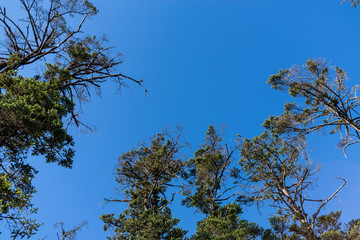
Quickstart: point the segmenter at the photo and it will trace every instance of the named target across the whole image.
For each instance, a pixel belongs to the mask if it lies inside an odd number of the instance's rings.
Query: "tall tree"
[[[158,134],[152,138],[149,146],[143,145],[124,154],[119,159],[119,165],[116,171],[116,180],[119,185],[119,192],[123,198],[121,199],[105,199],[106,202],[112,202],[127,203],[129,207],[115,218],[115,214],[105,214],[100,217],[105,222],[104,230],[110,230],[113,234],[107,239],[143,239],[152,239],[156,240],[165,239],[183,239],[187,232],[175,226],[180,220],[171,216],[171,211],[168,205],[173,201],[176,194],[175,190],[170,194],[169,187],[173,188],[182,187],[175,182],[180,176],[183,170],[184,164],[181,158],[178,158],[179,149],[183,146],[180,143],[180,134],[175,137],[170,137],[163,134]]]
[[[280,239],[297,239],[318,240],[323,239],[322,236],[330,233],[334,228],[323,228],[322,217],[319,215],[327,204],[336,197],[338,192],[345,186],[346,182],[343,178],[343,184],[328,197],[322,199],[312,198],[310,192],[316,179],[315,175],[320,168],[314,168],[306,151],[305,145],[303,139],[291,140],[281,138],[281,136],[265,131],[264,133],[251,139],[244,139],[241,148],[241,158],[239,162],[242,168],[243,178],[247,180],[251,186],[248,192],[254,200],[259,202],[267,200],[271,201],[271,205],[278,209],[279,216],[271,219],[271,222],[276,232],[280,235]],[[289,236],[284,232],[292,232]],[[287,224],[290,220],[292,219],[292,224]]]
[[[186,197],[182,203],[188,207],[196,207],[201,212],[207,214],[219,208],[221,203],[231,198],[239,195],[239,193],[234,192],[236,179],[232,178],[234,174],[237,173],[237,169],[233,166],[232,162],[234,153],[238,147],[237,145],[232,149],[222,143],[221,133],[217,132],[214,126],[211,124],[206,134],[205,141],[195,153],[193,158],[187,162],[188,168],[188,173],[187,178],[189,185],[193,190],[183,193]]]
[[[346,82],[347,78],[346,73],[341,69],[337,67],[329,67],[326,61],[310,59],[306,62],[305,66],[295,66],[286,70],[282,70],[277,74],[270,77],[268,81],[272,88],[277,90],[288,91],[291,96],[304,99],[304,104],[294,103],[287,103],[285,106],[285,112],[279,116],[272,116],[264,122],[264,127],[277,134],[287,134],[296,138],[300,137],[304,137],[309,133],[321,130],[334,134],[340,132],[341,140],[338,147],[343,147],[344,153],[347,147],[355,143],[360,142],[360,117],[359,113],[360,99],[357,94],[359,87],[357,84],[352,87],[347,86]]]
[[[0,179],[0,220],[5,220],[9,225],[13,237],[30,235],[34,234],[39,224],[32,220],[25,218],[28,214],[36,212],[31,203],[31,197],[35,193],[35,189],[31,183],[36,171],[26,160],[29,153],[33,155],[44,155],[47,162],[53,162],[65,167],[71,167],[74,154],[72,137],[67,132],[63,125],[63,118],[69,114],[75,105],[72,102],[61,94],[58,90],[58,84],[56,81],[50,82],[40,82],[34,79],[28,79],[14,74],[0,74],[0,88],[5,89],[6,93],[0,95]]]
[[[198,223],[197,230],[192,239],[212,239],[217,240],[224,239],[253,239],[264,234],[264,230],[254,223],[249,223],[248,221],[240,219],[240,215],[242,211],[240,204],[242,197],[239,192],[234,191],[237,186],[236,176],[238,172],[233,163],[233,155],[238,148],[238,145],[230,149],[227,144],[223,144],[221,134],[217,132],[214,126],[211,125],[206,133],[205,141],[195,153],[193,158],[188,161],[188,172],[187,179],[190,189],[184,192],[185,198],[182,203],[188,207],[195,207],[202,213],[206,215],[205,219]],[[229,202],[233,198],[233,203]]]
[[[80,126],[78,102],[90,100],[90,87],[100,90],[102,83],[108,79],[114,79],[121,85],[125,84],[123,78],[141,85],[141,82],[120,73],[116,70],[117,66],[122,63],[121,54],[112,56],[111,47],[107,47],[104,39],[81,34],[82,27],[89,17],[95,15],[98,11],[88,0],[19,0],[18,3],[24,14],[21,19],[14,19],[5,6],[0,6],[0,21],[4,36],[4,40],[0,50],[0,221],[7,222],[13,238],[22,237],[29,237],[35,233],[40,224],[28,217],[37,210],[31,205],[31,199],[35,191],[32,181],[36,171],[27,160],[28,154],[45,156],[46,162],[54,162],[61,166],[71,168],[74,155],[73,140],[66,130],[72,122]],[[31,77],[22,77],[20,69],[46,59],[53,59],[45,64],[46,69],[44,73]],[[74,26],[68,23],[80,19],[79,24]]]

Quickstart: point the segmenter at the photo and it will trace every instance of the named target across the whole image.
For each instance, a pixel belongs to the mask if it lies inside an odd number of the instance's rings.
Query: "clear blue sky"
[[[31,159],[40,171],[34,180],[38,191],[33,200],[39,208],[38,219],[45,223],[34,240],[48,234],[48,239],[55,239],[53,224],[62,220],[69,228],[87,219],[90,225],[78,234],[78,239],[102,239],[106,236],[99,218],[101,214],[109,212],[119,213],[125,206],[114,205],[100,206],[104,197],[115,197],[116,184],[113,173],[119,156],[141,141],[147,139],[167,126],[173,127],[180,123],[185,129],[185,137],[195,150],[202,139],[209,124],[227,124],[226,138],[230,141],[240,134],[246,137],[252,137],[262,132],[261,124],[267,116],[281,113],[284,103],[289,99],[285,94],[271,90],[266,81],[269,76],[294,64],[302,64],[311,57],[323,57],[347,71],[354,84],[359,84],[360,72],[360,9],[351,8],[349,4],[340,5],[340,0],[139,0],[98,0],[94,2],[101,12],[83,27],[85,33],[100,35],[105,34],[118,51],[123,53],[125,62],[120,66],[121,72],[139,79],[145,78],[144,85],[149,91],[145,98],[143,90],[134,85],[117,95],[115,83],[105,83],[101,98],[93,94],[94,99],[83,107],[82,120],[98,128],[95,134],[84,134],[72,129],[76,144],[76,156],[73,170],[67,170],[55,165],[43,164],[43,158]],[[311,158],[322,165],[319,184],[314,194],[328,194],[340,184],[333,179],[339,176],[348,178],[349,183],[340,194],[343,206],[335,200],[326,210],[344,210],[343,220],[360,217],[360,208],[358,208],[360,173],[359,144],[351,148],[347,159],[335,148],[337,139],[320,136],[313,140],[314,150]],[[180,226],[193,232],[196,226],[194,211],[174,206],[174,216],[182,218]],[[243,217],[265,225],[268,212],[265,208],[260,216],[256,209],[247,209]]]

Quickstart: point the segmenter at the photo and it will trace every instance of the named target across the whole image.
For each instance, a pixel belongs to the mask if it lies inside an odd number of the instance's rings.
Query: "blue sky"
[[[195,152],[210,123],[219,126],[227,124],[225,140],[234,140],[237,134],[252,137],[262,132],[261,124],[267,116],[280,114],[285,102],[291,100],[286,94],[271,90],[266,81],[269,76],[294,64],[303,64],[308,58],[323,57],[348,72],[353,84],[358,84],[360,55],[360,13],[360,9],[351,8],[349,4],[340,5],[340,0],[224,0],[137,0],[92,1],[101,12],[84,25],[84,33],[99,35],[105,34],[116,50],[123,53],[125,62],[118,68],[121,72],[138,79],[144,78],[144,85],[149,91],[145,97],[143,89],[130,84],[131,89],[123,88],[120,95],[116,93],[116,85],[111,82],[105,84],[100,98],[93,93],[93,99],[82,108],[82,121],[97,127],[97,132],[92,134],[81,133],[75,128],[71,130],[76,142],[76,154],[74,168],[70,170],[43,163],[43,158],[31,159],[40,171],[34,180],[38,191],[33,200],[39,208],[38,219],[45,223],[35,239],[48,235],[48,239],[54,239],[55,230],[52,225],[62,220],[69,227],[87,220],[89,224],[79,235],[77,239],[102,239],[106,236],[99,218],[101,214],[109,212],[119,213],[126,206],[114,205],[100,206],[104,197],[115,197],[116,184],[113,176],[118,156],[168,126],[173,128],[180,123],[184,128],[184,136]],[[360,216],[357,200],[360,196],[359,179],[358,173],[360,169],[358,145],[350,148],[346,159],[336,147],[337,138],[319,135],[313,139],[312,159],[322,165],[319,183],[313,194],[328,194],[340,184],[333,179],[339,176],[347,178],[349,183],[340,194],[342,205],[336,199],[326,210],[343,210],[344,221]],[[193,210],[174,206],[174,216],[182,219],[180,226],[193,232],[200,216],[194,214]],[[266,226],[269,210],[265,208],[260,216],[256,208],[246,209],[243,217],[260,223]]]

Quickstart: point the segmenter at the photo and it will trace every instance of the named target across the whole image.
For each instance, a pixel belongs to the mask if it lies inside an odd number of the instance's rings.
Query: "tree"
[[[156,240],[165,239],[181,239],[185,236],[186,232],[176,226],[180,220],[171,216],[171,211],[168,206],[174,199],[176,192],[170,194],[168,188],[173,188],[182,187],[175,182],[180,176],[184,166],[182,159],[177,158],[179,150],[182,146],[180,143],[180,135],[173,137],[162,134],[158,134],[151,139],[150,146],[142,145],[137,149],[134,149],[120,156],[119,161],[119,166],[116,170],[116,180],[119,185],[119,192],[125,198],[121,199],[105,199],[106,203],[111,202],[128,203],[128,209],[119,214],[117,218],[112,214],[101,215],[101,219],[105,222],[104,230],[111,230],[114,234],[107,239],[152,239]]]
[[[235,183],[236,179],[232,178],[232,175],[236,173],[237,169],[232,166],[232,161],[233,155],[238,146],[231,150],[229,149],[227,145],[223,146],[221,135],[216,131],[215,126],[211,125],[206,133],[205,142],[195,153],[193,158],[188,161],[188,172],[187,179],[190,187],[195,189],[194,191],[190,191],[183,193],[186,197],[182,203],[188,207],[196,207],[201,212],[207,214],[219,208],[221,202],[228,200],[231,198],[239,195],[239,193],[234,193],[232,190],[236,187]],[[231,178],[233,179],[233,183],[231,183]]]
[[[294,140],[284,139],[279,135],[265,131],[264,133],[251,139],[244,139],[241,148],[241,158],[239,162],[241,166],[244,177],[251,185],[249,193],[255,201],[262,202],[260,201],[270,200],[273,207],[278,208],[278,216],[270,220],[275,231],[281,239],[301,239],[314,240],[323,239],[323,236],[333,233],[334,228],[324,228],[322,222],[325,217],[319,216],[326,204],[337,196],[337,193],[345,186],[346,182],[344,179],[340,187],[332,193],[329,197],[322,199],[311,198],[309,192],[316,180],[315,175],[320,168],[314,168],[306,151],[306,147],[302,139]],[[290,236],[286,232],[291,232]],[[308,207],[311,203],[312,207]],[[291,224],[288,223],[292,220]]]
[[[277,74],[270,77],[268,81],[272,88],[277,90],[288,91],[291,96],[306,99],[303,105],[295,103],[287,103],[284,108],[285,112],[279,116],[272,116],[264,122],[264,127],[270,131],[279,134],[287,134],[296,138],[305,136],[310,133],[321,130],[334,134],[340,131],[341,137],[339,147],[343,147],[344,154],[347,147],[355,143],[360,142],[360,120],[359,111],[360,99],[357,95],[358,85],[351,87],[346,86],[347,75],[343,70],[337,67],[328,67],[327,63],[323,60],[317,60],[309,59],[303,67],[295,66],[286,70],[282,70]]]
[[[358,86],[349,87],[346,82],[348,77],[343,70],[337,67],[329,67],[325,60],[319,60],[309,59],[304,66],[295,66],[286,70],[282,70],[277,74],[270,77],[268,82],[274,89],[289,92],[290,96],[305,99],[304,104],[294,103],[288,103],[284,105],[285,112],[279,116],[270,116],[262,125],[268,130],[252,140],[246,139],[243,144],[242,151],[243,158],[240,163],[250,178],[248,181],[262,183],[257,185],[258,189],[254,192],[259,200],[270,199],[276,204],[279,210],[278,215],[269,219],[274,230],[281,239],[358,239],[359,233],[358,220],[353,220],[342,228],[339,220],[341,212],[331,212],[325,215],[319,216],[322,209],[341,189],[347,182],[343,179],[343,183],[331,196],[325,199],[315,199],[308,197],[308,191],[315,180],[314,176],[319,169],[314,169],[311,165],[304,144],[308,134],[319,131],[327,132],[331,134],[340,133],[341,140],[338,146],[343,148],[344,156],[347,147],[360,141],[359,100],[357,94]],[[310,213],[307,207],[307,202],[319,203],[316,210]],[[358,3],[352,2],[354,6]],[[256,169],[251,171],[251,167]]]
[[[269,230],[265,230],[255,223],[251,223],[246,220],[241,219],[240,217],[243,212],[240,205],[234,202],[235,203],[225,204],[221,206],[216,210],[208,214],[205,219],[197,223],[197,232],[190,238],[196,240],[250,240],[254,239],[273,240],[275,235]]]
[[[341,211],[337,211],[335,212],[331,212],[325,215],[322,215],[317,218],[315,224],[316,228],[316,232],[321,240],[354,240],[359,239],[360,235],[360,230],[359,226],[360,220],[352,220],[344,226],[340,221]],[[280,239],[287,239],[291,240],[300,239],[308,239],[301,236],[303,231],[297,224],[293,217],[292,219],[288,216],[284,216],[280,211],[280,214],[276,216],[270,218],[270,222],[272,226],[274,231]]]
[[[47,162],[54,162],[65,167],[71,167],[74,154],[72,137],[67,134],[66,130],[63,126],[63,119],[73,108],[74,104],[59,93],[57,82],[40,82],[34,79],[28,79],[14,74],[1,74],[0,79],[0,88],[5,89],[7,93],[0,95],[0,130],[1,134],[0,141],[0,165],[1,169],[0,173],[1,181],[0,220],[6,220],[10,226],[14,239],[18,236],[22,237],[34,234],[39,225],[36,221],[24,218],[25,216],[36,212],[31,203],[31,197],[35,193],[35,189],[32,185],[32,179],[37,172],[26,160],[28,153],[35,155],[44,155]]]
[[[250,223],[245,220],[241,220],[239,216],[243,213],[240,204],[242,197],[239,193],[234,191],[237,186],[236,176],[239,172],[233,165],[233,155],[239,147],[237,144],[231,151],[227,144],[223,145],[221,136],[211,124],[206,134],[205,141],[195,153],[193,158],[188,161],[188,174],[186,178],[190,187],[190,190],[184,192],[185,198],[182,203],[188,207],[196,207],[201,213],[206,214],[206,218],[199,222],[197,226],[197,230],[192,239],[212,239],[217,240],[224,239],[253,239],[264,234],[264,230],[254,223]],[[227,201],[235,197],[238,197],[232,204]]]
[[[31,214],[37,212],[31,203],[31,198],[36,191],[31,181],[37,172],[26,159],[29,154],[36,156],[43,155],[48,163],[56,163],[61,166],[71,168],[74,155],[73,140],[67,131],[70,124],[74,123],[78,126],[86,126],[79,120],[79,102],[90,100],[90,87],[100,90],[102,83],[108,79],[115,79],[120,86],[126,84],[123,79],[130,80],[141,86],[141,82],[120,73],[115,68],[122,63],[121,54],[112,56],[111,47],[107,47],[105,39],[81,35],[82,26],[89,17],[96,15],[98,11],[88,0],[19,0],[20,5],[25,14],[22,19],[12,19],[5,6],[0,8],[0,22],[5,38],[0,53],[0,221],[6,221],[14,239],[28,237],[35,233],[40,224],[30,218]],[[24,67],[43,61],[45,57],[53,61],[45,63],[45,73],[30,77],[25,77],[20,74]],[[79,24],[74,28],[68,23],[80,18]]]
[[[123,79],[129,80],[141,85],[142,80],[136,80],[130,77],[117,72],[115,67],[122,63],[121,54],[113,55],[111,51],[112,47],[106,47],[104,38],[99,38],[92,36],[79,37],[83,25],[88,18],[97,14],[98,10],[88,0],[47,0],[46,4],[40,0],[19,0],[21,6],[25,13],[25,17],[17,21],[9,17],[5,7],[0,9],[0,18],[5,36],[5,43],[3,51],[0,54],[0,73],[7,73],[11,70],[17,70],[22,67],[51,56],[54,58],[54,64],[46,63],[46,71],[43,77],[45,81],[59,80],[59,91],[72,101],[83,101],[88,99],[90,86],[100,89],[102,83],[108,79],[114,79],[121,85],[126,84]],[[81,19],[79,24],[74,29],[67,23],[75,17]],[[74,111],[70,117],[76,124],[80,124]]]

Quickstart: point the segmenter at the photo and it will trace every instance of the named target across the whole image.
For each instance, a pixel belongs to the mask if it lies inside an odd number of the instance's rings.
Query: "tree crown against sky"
[[[229,222],[225,221],[220,221],[218,220],[222,218],[220,217],[224,215],[224,211],[225,212],[227,213],[229,210],[231,213],[229,216],[230,219],[235,219],[238,214],[238,212],[240,212],[238,207],[234,207],[234,208],[227,206],[226,208],[226,206],[223,208],[219,207],[219,211],[218,211],[209,218],[208,220],[204,221],[204,224],[201,224],[201,227],[203,232],[212,231],[217,231],[219,230],[218,226],[222,225],[217,223],[223,223],[227,224]],[[34,80],[38,80],[46,82],[47,81],[56,82],[56,79],[62,79],[67,77],[69,73],[65,71],[62,70],[61,67],[55,66],[54,62],[50,62],[54,65],[48,65],[48,69],[49,71],[48,73],[43,75],[41,74],[38,76],[34,76]],[[48,108],[55,109],[55,111],[53,110],[48,110],[53,113],[56,111],[57,111],[61,113],[61,111],[68,111],[65,109],[71,109],[71,105],[75,104],[74,109],[75,111],[76,109],[78,99],[84,100],[89,99],[89,95],[87,95],[87,91],[83,91],[84,89],[88,89],[86,87],[82,88],[83,87],[80,87],[78,88],[72,92],[72,95],[75,100],[73,103],[69,102],[70,103],[68,107],[66,107],[62,110],[59,110],[57,103],[54,103],[55,107],[51,105],[50,107],[42,105],[41,106],[41,107],[44,106],[44,108]],[[61,57],[55,61],[59,61],[60,65],[67,61],[71,61],[77,62],[76,58],[84,52],[87,52],[87,49],[86,44],[75,44],[74,42],[74,47],[72,50],[68,50],[72,52],[72,54],[71,52],[72,57],[68,57],[68,60],[66,60],[64,59],[68,56],[66,54],[65,58],[63,58]],[[23,109],[30,107],[30,105],[33,103],[31,98],[37,94],[33,94],[29,99],[24,99],[25,103],[29,103],[28,106],[23,107]],[[72,120],[80,125],[81,125],[81,123],[76,121],[77,120],[79,120],[77,111],[70,113],[69,117],[71,114],[76,115],[74,119],[73,117]],[[40,94],[40,96],[34,98],[37,99],[42,99],[38,101],[43,101],[44,98],[45,97]],[[284,221],[284,222],[288,221],[287,223],[291,222],[293,220],[291,219],[280,219]],[[338,215],[338,213],[337,213],[333,215],[335,216],[330,216],[331,218],[336,219]],[[57,128],[56,121],[54,121],[52,126],[56,129]],[[51,118],[56,120],[57,116],[51,114]],[[39,85],[38,87],[37,85],[33,88],[35,89],[36,88],[40,89],[43,87]],[[57,99],[57,98],[56,94],[52,95],[53,94],[49,94],[55,99]],[[89,57],[90,56],[81,56],[82,59],[82,57],[85,59]],[[9,189],[8,185],[6,184],[4,184],[5,188]],[[20,56],[14,56],[14,59],[12,60],[15,60]],[[85,41],[91,42],[91,36],[90,38]],[[198,109],[198,112],[202,113],[202,109]],[[64,161],[67,162],[70,166],[71,162],[69,161]],[[20,74],[18,73],[13,73],[18,75],[15,76],[20,76]],[[196,116],[192,116],[193,120],[197,117]],[[25,171],[25,166],[24,168],[19,172],[24,171]],[[212,113],[207,113],[203,115],[209,116],[207,115]],[[74,77],[79,77],[79,76],[75,74]],[[150,116],[149,114],[148,120],[150,121]],[[31,197],[31,195],[29,193],[27,196]],[[204,110],[206,107],[207,106],[203,106]],[[97,40],[99,40],[99,38],[94,39]],[[160,63],[158,66],[162,66]],[[87,85],[89,86],[93,85],[91,84]],[[96,84],[95,86],[94,84],[95,88],[97,88]],[[165,105],[167,104],[165,103],[161,103]],[[60,163],[61,162],[56,160],[56,161]],[[352,2],[355,4],[356,4],[356,2]],[[25,79],[22,75],[21,77]],[[172,107],[175,109],[176,109],[176,107]],[[51,58],[46,58],[49,59],[53,59]],[[26,159],[23,160],[26,162]],[[30,176],[30,173],[27,175]],[[21,196],[17,197],[20,198],[21,198]],[[287,226],[285,223],[284,226]],[[196,25],[195,20],[194,23]],[[216,54],[216,50],[214,53]],[[219,90],[220,92],[220,88],[219,86]],[[60,100],[58,101],[62,101],[64,100]],[[163,105],[159,105],[157,106],[161,106]],[[138,136],[138,138],[142,138],[140,137]],[[19,161],[20,157],[17,161]],[[32,171],[34,170],[30,170],[30,172]],[[31,92],[34,93],[35,91]],[[31,169],[30,167],[28,170]],[[336,224],[333,225],[337,225],[337,222]],[[149,19],[148,19],[149,21],[151,20]],[[46,86],[45,86],[46,88],[48,87]],[[202,86],[203,88],[205,87],[203,86]],[[221,98],[220,95],[219,98]],[[184,101],[186,101],[185,98]],[[26,120],[25,118],[24,122]],[[64,127],[66,125],[65,123]],[[60,160],[60,159],[61,158],[57,159]],[[236,225],[235,223],[234,227]],[[335,228],[338,229],[338,227]],[[75,29],[76,31],[76,26]],[[102,41],[101,39],[100,42]],[[51,79],[53,80],[48,80]],[[28,81],[31,82],[33,81]],[[70,133],[69,136],[71,135]],[[10,197],[10,192],[9,195]]]
[[[248,197],[252,198],[258,203],[265,201],[270,201],[269,205],[278,210],[278,214],[269,220],[279,236],[286,236],[285,232],[291,233],[284,239],[307,239],[311,240],[322,239],[322,236],[328,234],[327,231],[333,231],[333,228],[326,228],[322,229],[322,219],[331,215],[318,216],[324,211],[326,205],[338,195],[339,191],[346,185],[346,180],[341,178],[342,182],[338,188],[334,190],[332,194],[318,199],[310,196],[315,184],[320,167],[316,167],[311,160],[307,148],[303,139],[291,140],[284,138],[278,135],[265,132],[251,139],[244,139],[241,148],[241,158],[239,162],[242,171],[243,177],[250,186],[247,192]],[[281,224],[288,224],[284,232],[279,231]],[[339,221],[338,217],[336,220],[335,222]]]
[[[277,117],[271,116],[263,124],[266,128],[275,133],[292,135],[296,138],[304,136],[312,132],[321,131],[327,131],[331,134],[340,133],[341,140],[338,146],[343,149],[344,153],[347,147],[360,141],[359,111],[360,99],[357,95],[359,88],[359,84],[349,87],[347,83],[348,79],[345,71],[337,67],[331,67],[322,59],[317,60],[309,59],[304,66],[295,66],[286,70],[282,70],[277,74],[273,75],[269,78],[268,83],[272,88],[277,90],[288,91],[290,96],[302,98],[305,100],[303,105],[295,103],[288,103],[284,106],[285,112]]]
[[[115,217],[115,213],[105,214],[100,217],[105,222],[104,229],[113,233],[107,239],[144,239],[148,238],[159,239],[185,239],[185,231],[175,227],[179,220],[172,217],[170,207],[175,197],[180,198],[176,193],[183,192],[182,205],[193,207],[206,216],[197,223],[197,230],[189,239],[209,239],[217,240],[224,239],[265,239],[269,240],[288,239],[308,239],[312,240],[329,239],[357,239],[360,235],[359,219],[355,219],[344,225],[340,220],[341,211],[324,213],[328,203],[337,198],[338,194],[346,184],[346,180],[341,178],[342,182],[330,195],[319,198],[311,197],[320,168],[314,166],[308,154],[304,139],[288,139],[267,131],[252,139],[244,139],[231,150],[227,144],[222,144],[221,134],[210,124],[203,144],[194,152],[194,157],[187,161],[181,157],[174,162],[173,158],[181,149],[178,144],[179,137],[174,141],[164,141],[163,133],[153,137],[149,145],[143,145],[120,156],[116,179],[122,198],[104,199],[108,203],[128,204],[128,208]],[[249,202],[258,204],[269,203],[271,207],[277,210],[277,214],[269,218],[271,229],[265,229],[257,224],[245,220],[246,214],[243,210],[243,204]],[[233,155],[240,153],[241,158],[239,164],[240,169],[234,168]],[[168,191],[170,187],[179,187],[180,192]],[[179,184],[180,177],[183,177],[184,185]],[[172,196],[169,201],[167,195]],[[158,226],[155,230],[152,226]]]
[[[0,220],[6,221],[13,238],[29,237],[35,233],[40,225],[37,221],[28,218],[38,210],[32,206],[31,198],[36,191],[32,181],[37,171],[27,160],[29,155],[38,156],[44,156],[47,163],[54,162],[63,167],[72,168],[75,151],[73,139],[68,132],[69,125],[75,123],[77,127],[84,126],[79,118],[79,103],[90,99],[90,87],[94,87],[99,90],[104,82],[109,79],[115,79],[120,86],[126,84],[123,79],[129,80],[141,85],[141,82],[119,73],[116,67],[122,63],[121,54],[115,55],[111,52],[112,47],[107,47],[105,39],[101,38],[85,36],[81,34],[82,26],[89,17],[96,15],[98,11],[89,1],[75,0],[66,0],[62,1],[54,0],[45,1],[35,0],[20,0],[19,5],[24,15],[19,19],[12,18],[13,14],[8,12],[6,6],[0,7],[0,22],[4,35],[4,39],[0,54],[0,147],[1,151],[0,168],[1,185]],[[36,76],[28,77],[22,76],[19,70],[26,66],[40,62],[45,63],[45,71]],[[73,18],[80,19],[79,25],[72,26]],[[53,61],[44,61],[45,57]]]
[[[116,180],[119,185],[119,192],[125,199],[106,199],[107,202],[123,202],[128,203],[128,208],[116,218],[114,213],[102,215],[101,218],[104,222],[104,230],[111,230],[114,234],[107,239],[183,239],[187,232],[176,226],[180,220],[171,216],[171,211],[169,205],[174,199],[176,192],[169,196],[168,189],[175,187],[182,187],[176,185],[176,179],[180,177],[184,165],[182,160],[177,158],[178,153],[182,146],[180,142],[180,134],[173,137],[167,137],[162,134],[158,134],[151,139],[149,146],[143,145],[124,154],[119,157],[119,165],[116,170]]]
[[[232,147],[222,141],[222,131],[217,130],[212,124],[208,129],[203,143],[195,152],[193,157],[187,161],[187,175],[185,175],[185,180],[190,188],[183,192],[184,198],[181,203],[188,207],[194,207],[200,212],[205,214],[205,218],[197,223],[197,229],[191,239],[212,239],[216,240],[225,239],[253,239],[258,238],[271,239],[272,235],[270,230],[265,230],[256,223],[251,223],[244,219],[242,205],[246,200],[246,196],[241,194],[237,180],[237,175],[239,171],[234,165],[234,159],[238,152],[240,146],[237,141]]]

